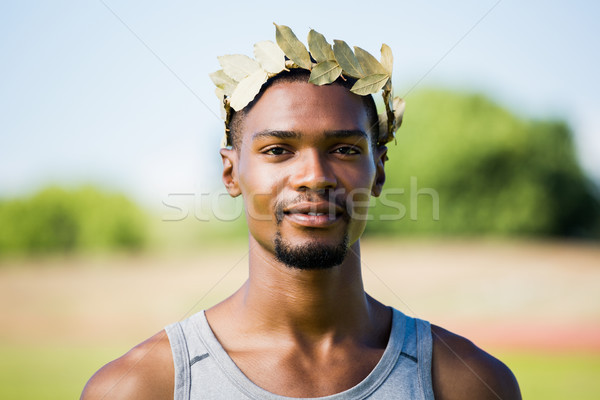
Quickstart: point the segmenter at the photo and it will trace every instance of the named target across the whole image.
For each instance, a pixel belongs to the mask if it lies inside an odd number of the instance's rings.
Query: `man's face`
[[[317,86],[303,82],[276,82],[266,90],[244,119],[239,150],[223,150],[225,166],[224,180],[231,193],[243,195],[250,233],[256,242],[288,265],[299,268],[325,268],[340,264],[343,260],[347,247],[358,240],[365,228],[368,202],[371,194],[378,195],[384,180],[383,167],[384,147],[373,152],[367,114],[361,98],[339,85]],[[226,160],[231,160],[231,169],[227,168]]]

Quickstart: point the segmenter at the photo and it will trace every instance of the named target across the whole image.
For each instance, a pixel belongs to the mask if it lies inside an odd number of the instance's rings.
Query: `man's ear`
[[[376,167],[376,173],[374,181],[371,192],[374,197],[379,197],[382,191],[385,180],[385,161],[388,159],[387,154],[387,147],[383,145],[377,147],[374,154],[374,159]]]
[[[228,192],[232,197],[238,197],[241,193],[238,182],[237,169],[238,154],[236,150],[232,149],[224,148],[220,148],[220,154],[222,158],[223,168],[222,179],[225,186]]]

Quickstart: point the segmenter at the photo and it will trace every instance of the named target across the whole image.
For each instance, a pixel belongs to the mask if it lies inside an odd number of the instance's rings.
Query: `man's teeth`
[[[325,213],[310,212],[306,213],[310,216],[318,216],[325,215]]]

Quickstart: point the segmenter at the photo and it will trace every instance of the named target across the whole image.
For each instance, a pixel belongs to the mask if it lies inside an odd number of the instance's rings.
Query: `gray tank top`
[[[175,385],[174,400],[207,399],[224,399],[289,400],[293,398],[273,394],[259,387],[246,377],[224,350],[213,333],[202,311],[185,320],[170,325],[165,328],[170,341],[175,367]],[[378,399],[407,399],[434,400],[431,373],[432,339],[430,324],[426,321],[409,317],[394,308],[390,337],[382,358],[368,376],[356,386],[337,394],[318,398],[323,400]]]

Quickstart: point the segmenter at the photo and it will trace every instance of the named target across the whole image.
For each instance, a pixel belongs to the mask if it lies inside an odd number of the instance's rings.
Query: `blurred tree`
[[[147,237],[146,216],[137,206],[122,195],[105,193],[95,188],[87,186],[72,191],[56,187],[46,188],[29,198],[0,201],[0,254],[15,253],[39,253],[121,249],[132,250],[140,248],[145,244]]]
[[[386,166],[387,179],[383,196],[372,210],[373,219],[367,226],[367,233],[398,233],[470,235],[489,234],[493,235],[562,236],[599,236],[600,207],[595,190],[583,173],[576,158],[571,132],[565,123],[560,121],[528,121],[518,118],[481,95],[469,95],[438,91],[425,91],[410,97],[402,129],[398,133],[397,146],[389,145],[389,160]]]

